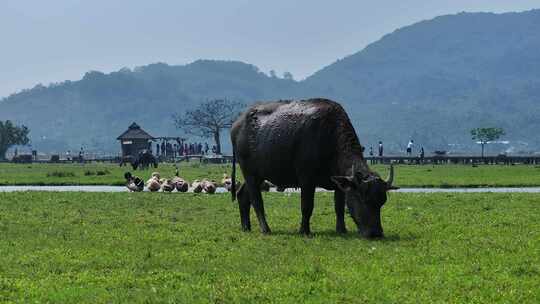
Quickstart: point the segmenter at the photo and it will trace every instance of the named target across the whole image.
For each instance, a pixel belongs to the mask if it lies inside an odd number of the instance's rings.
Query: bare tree
[[[226,99],[212,99],[198,105],[198,106],[191,110],[186,111],[183,115],[175,114],[173,117],[176,127],[183,130],[189,134],[205,138],[213,138],[215,142],[217,153],[221,155],[221,147],[220,136],[223,129],[227,129],[231,127],[234,120],[245,105],[239,102]]]

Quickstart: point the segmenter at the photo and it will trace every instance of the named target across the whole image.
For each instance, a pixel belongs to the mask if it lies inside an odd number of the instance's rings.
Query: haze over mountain
[[[469,130],[474,127],[491,126],[503,127],[507,132],[506,138],[518,149],[531,150],[540,148],[540,139],[537,134],[540,122],[540,9],[525,12],[499,14],[483,13],[467,13],[443,16],[399,29],[356,53],[327,66],[301,82],[269,76],[261,72],[254,66],[240,62],[200,60],[184,66],[171,66],[160,63],[111,73],[87,72],[80,81],[68,81],[47,86],[38,86],[12,95],[0,101],[0,120],[9,119],[30,126],[33,146],[41,150],[53,150],[78,149],[82,144],[88,149],[117,151],[115,139],[133,120],[154,135],[177,135],[170,116],[207,99],[224,97],[249,103],[258,100],[309,97],[328,97],[341,102],[347,108],[363,144],[369,146],[382,139],[390,150],[400,150],[411,137],[429,150],[440,149],[444,150],[475,148],[470,139]]]

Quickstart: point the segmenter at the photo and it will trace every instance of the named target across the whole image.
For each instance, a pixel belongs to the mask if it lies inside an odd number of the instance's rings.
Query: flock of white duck
[[[195,179],[190,186],[187,180],[179,176],[178,168],[176,168],[174,177],[170,178],[162,178],[159,172],[153,172],[150,178],[145,183],[141,178],[134,176],[129,172],[125,173],[126,187],[133,192],[139,192],[144,190],[145,186],[149,191],[154,192],[162,191],[163,192],[171,192],[175,190],[178,192],[188,192],[191,187],[193,193],[203,193],[214,194],[218,187],[217,182],[205,178],[201,180]],[[224,174],[221,183],[227,191],[231,191],[232,186],[232,182],[231,178]],[[238,182],[236,186],[240,186]]]

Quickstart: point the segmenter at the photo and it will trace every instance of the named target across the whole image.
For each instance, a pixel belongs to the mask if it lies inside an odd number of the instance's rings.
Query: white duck
[[[203,179],[202,184],[203,191],[209,194],[213,194],[216,192],[217,186],[214,180]]]
[[[161,188],[160,175],[158,172],[154,172],[153,171],[152,176],[146,183],[147,188],[152,192],[156,192],[160,190]]]
[[[136,176],[132,176],[131,172],[126,172],[124,176],[126,180],[126,186],[130,191],[131,192],[138,192],[143,191],[144,187],[144,181],[138,177]]]
[[[179,172],[177,167],[176,169],[175,176],[172,180],[173,183],[178,192],[187,192],[189,188],[189,183],[185,180],[183,178],[179,177]]]
[[[171,179],[166,179],[162,181],[161,188],[163,192],[171,192],[175,189],[175,185],[172,181]]]
[[[192,184],[192,188],[194,193],[198,193],[202,192],[203,188],[203,184],[200,180],[196,179]]]

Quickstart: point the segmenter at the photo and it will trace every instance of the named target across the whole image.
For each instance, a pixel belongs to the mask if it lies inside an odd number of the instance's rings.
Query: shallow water
[[[504,187],[489,187],[485,188],[402,188],[393,192],[410,193],[485,193],[489,192],[496,193],[540,193],[540,187],[518,187],[514,188]],[[0,192],[42,191],[71,192],[128,192],[127,188],[123,186],[0,186]],[[218,187],[215,193],[227,193],[226,188]],[[294,192],[299,192],[299,189],[286,189],[285,193]],[[328,190],[318,188],[317,192],[328,192]],[[276,189],[271,189],[271,192],[276,192]],[[146,188],[145,191],[149,191]]]

